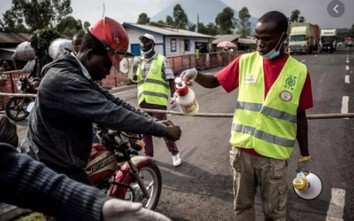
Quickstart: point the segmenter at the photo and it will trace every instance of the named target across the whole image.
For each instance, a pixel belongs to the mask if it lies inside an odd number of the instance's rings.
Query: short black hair
[[[80,51],[83,51],[87,49],[92,49],[93,53],[95,54],[104,55],[102,54],[107,54],[107,52],[104,46],[101,41],[100,41],[96,38],[89,32],[87,32],[84,36],[82,40],[81,47],[80,46]]]
[[[279,30],[286,33],[288,30],[288,20],[286,16],[282,13],[278,11],[269,11],[259,18],[258,21],[259,22],[265,23],[266,22],[274,22],[276,25],[278,30]]]

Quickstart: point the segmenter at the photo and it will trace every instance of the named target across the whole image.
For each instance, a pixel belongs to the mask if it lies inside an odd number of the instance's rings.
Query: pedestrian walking
[[[156,53],[154,49],[156,40],[153,35],[147,33],[139,37],[142,55],[137,63],[136,73],[138,88],[138,104],[140,108],[149,109],[167,110],[168,105],[169,91],[172,97],[175,91],[174,86],[174,74],[168,62],[167,58],[160,54]],[[173,166],[179,166],[182,162],[179,151],[175,142],[166,137],[163,138],[168,149],[172,156],[172,162]],[[152,136],[145,134],[147,135],[143,135],[143,140],[145,144],[145,155],[153,157],[154,155],[154,149]],[[153,117],[159,120],[167,120],[167,113],[150,113]]]

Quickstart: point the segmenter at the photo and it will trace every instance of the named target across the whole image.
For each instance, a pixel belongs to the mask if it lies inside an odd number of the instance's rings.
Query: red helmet
[[[126,56],[135,56],[127,51],[129,43],[129,39],[127,34],[124,28],[121,24],[114,20],[108,17],[104,17],[104,18],[99,20],[98,22],[91,26],[90,26],[88,31],[103,44],[114,66],[117,66],[122,58]]]

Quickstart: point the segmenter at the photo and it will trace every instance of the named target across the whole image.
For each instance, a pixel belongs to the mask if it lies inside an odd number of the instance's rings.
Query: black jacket
[[[29,208],[33,210],[51,215],[57,216],[58,220],[69,221],[96,221],[101,220],[101,211],[103,204],[108,198],[94,187],[87,186],[71,180],[64,175],[59,175],[45,166],[41,163],[34,160],[25,154],[18,153],[15,148],[5,143],[0,143],[0,201],[25,208]]]
[[[87,164],[88,158],[91,150],[92,132],[92,123],[96,123],[110,129],[146,134],[162,137],[166,134],[166,127],[160,123],[155,122],[147,113],[141,111],[124,101],[115,97],[92,81],[88,79],[84,76],[79,63],[73,54],[66,54],[64,57],[45,66],[42,75],[45,74],[40,84],[34,108],[30,114],[27,134],[21,146],[27,148],[30,146],[38,149],[38,156],[40,160],[49,166],[54,165],[61,168],[70,169],[84,168]]]

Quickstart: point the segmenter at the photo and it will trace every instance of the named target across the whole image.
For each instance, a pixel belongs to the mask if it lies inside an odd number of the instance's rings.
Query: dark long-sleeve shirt
[[[59,175],[41,163],[24,154],[19,153],[11,146],[4,143],[0,143],[0,201],[52,215],[57,216],[59,220],[72,221],[97,221],[101,220],[101,212],[103,204],[108,198],[97,189],[74,181],[68,178],[64,175]]]
[[[147,114],[140,111],[126,102],[110,94],[101,88],[86,76],[85,78],[83,69],[78,60],[71,54],[67,54],[62,58],[46,66],[42,72],[45,75],[41,82],[37,96],[35,106],[30,115],[29,120],[29,125],[26,137],[22,143],[24,147],[31,146],[39,150],[38,155],[39,159],[49,166],[52,165],[69,170],[83,168],[87,165],[87,161],[91,150],[92,123],[96,123],[106,128],[144,134],[148,134],[161,137],[166,134],[165,126],[147,117]]]

